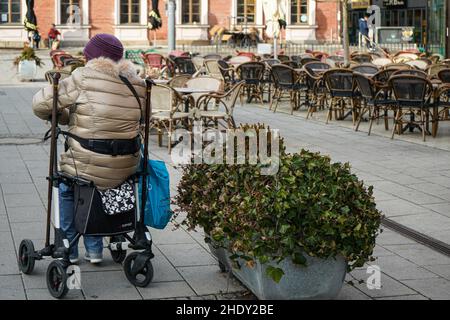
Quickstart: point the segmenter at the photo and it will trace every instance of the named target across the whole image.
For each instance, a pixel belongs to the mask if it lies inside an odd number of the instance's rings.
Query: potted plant
[[[22,51],[20,55],[15,58],[13,63],[18,69],[18,73],[19,77],[22,81],[26,80],[30,81],[34,80],[37,72],[37,67],[41,67],[44,63],[41,60],[35,53],[34,49],[29,47],[25,47]]]
[[[176,213],[187,212],[186,218],[180,223],[192,229],[198,226],[203,228],[224,269],[231,267],[233,274],[238,278],[261,299],[314,299],[333,298],[337,296],[343,284],[346,272],[354,268],[363,266],[365,262],[373,260],[372,255],[382,216],[376,208],[371,187],[366,187],[350,170],[349,164],[332,163],[329,157],[304,150],[294,154],[287,154],[281,142],[280,163],[278,174],[265,176],[261,174],[262,165],[190,164],[183,167],[183,174],[175,201],[179,208]]]

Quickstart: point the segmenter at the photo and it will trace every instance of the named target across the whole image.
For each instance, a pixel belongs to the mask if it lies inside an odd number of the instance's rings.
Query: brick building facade
[[[149,44],[156,38],[159,43],[164,43],[167,38],[167,18],[165,1],[159,0],[159,9],[162,17],[163,27],[155,33],[147,28],[148,15],[151,10],[152,0],[35,0],[35,12],[37,17],[39,29],[44,39],[52,23],[56,24],[62,35],[64,42],[69,43],[85,43],[89,38],[98,33],[112,33],[119,37],[124,43],[144,45]],[[266,21],[263,11],[263,0],[176,0],[177,5],[176,18],[177,42],[195,42],[208,41],[210,28],[217,25],[230,29],[236,28],[255,27],[263,34]],[[286,40],[295,42],[308,41],[337,41],[339,32],[338,21],[339,12],[337,3],[312,0],[288,0],[286,11],[287,28],[284,34]],[[0,9],[0,46],[9,46],[23,43],[26,39],[26,34],[22,26],[26,11],[26,0],[3,0]]]

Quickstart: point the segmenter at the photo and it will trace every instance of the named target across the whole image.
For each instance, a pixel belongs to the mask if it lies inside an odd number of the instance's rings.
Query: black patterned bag
[[[122,234],[134,231],[136,226],[136,202],[134,186],[131,181],[127,181],[120,186],[111,190],[101,191],[89,184],[74,184],[75,227],[77,231],[84,235],[107,236]]]

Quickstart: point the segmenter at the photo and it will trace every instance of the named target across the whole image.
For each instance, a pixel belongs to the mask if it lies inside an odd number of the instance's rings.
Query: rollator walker
[[[69,290],[68,280],[71,275],[67,272],[71,263],[69,258],[70,250],[77,242],[81,235],[92,235],[110,237],[108,247],[115,263],[122,263],[125,274],[130,283],[139,287],[146,287],[152,280],[154,271],[151,260],[154,256],[152,252],[152,239],[149,231],[144,224],[144,210],[147,198],[148,152],[149,130],[151,111],[151,91],[153,82],[146,78],[146,93],[143,165],[137,173],[129,179],[134,187],[135,203],[134,209],[127,214],[111,216],[106,215],[92,204],[99,196],[92,182],[84,180],[78,177],[71,177],[57,170],[57,139],[62,130],[58,127],[57,112],[58,91],[60,74],[56,73],[53,77],[53,104],[51,122],[51,128],[45,137],[51,139],[48,181],[48,195],[45,245],[43,249],[35,251],[33,241],[26,239],[21,241],[18,252],[18,262],[20,270],[25,274],[32,274],[35,265],[35,261],[50,258],[55,259],[49,264],[46,274],[47,287],[51,295],[56,298],[63,298]],[[73,240],[69,241],[60,227],[59,186],[61,182],[69,183],[74,186],[75,225],[77,233]],[[54,243],[50,241],[51,224],[53,225],[54,233]],[[142,184],[142,189],[140,193],[138,187],[140,180]],[[127,249],[136,250],[127,255]]]

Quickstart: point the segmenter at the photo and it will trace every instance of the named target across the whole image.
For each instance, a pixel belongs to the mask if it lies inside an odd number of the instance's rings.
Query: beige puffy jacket
[[[134,67],[131,62],[124,60],[118,62],[105,58],[98,58],[88,62],[86,66],[75,70],[70,76],[59,83],[59,100],[60,124],[68,124],[70,133],[86,139],[132,139],[139,135],[141,112],[137,100],[133,95],[131,91],[119,78],[119,74],[128,78],[135,88],[141,100],[141,106],[145,109],[145,82],[137,76]],[[60,170],[70,175],[80,177],[92,181],[101,189],[115,187],[135,173],[140,159],[139,154],[114,156],[96,153],[83,148],[76,140],[68,138],[69,150],[61,155]],[[48,86],[37,93],[33,99],[33,111],[41,119],[48,120],[51,115],[53,92],[52,86]]]

